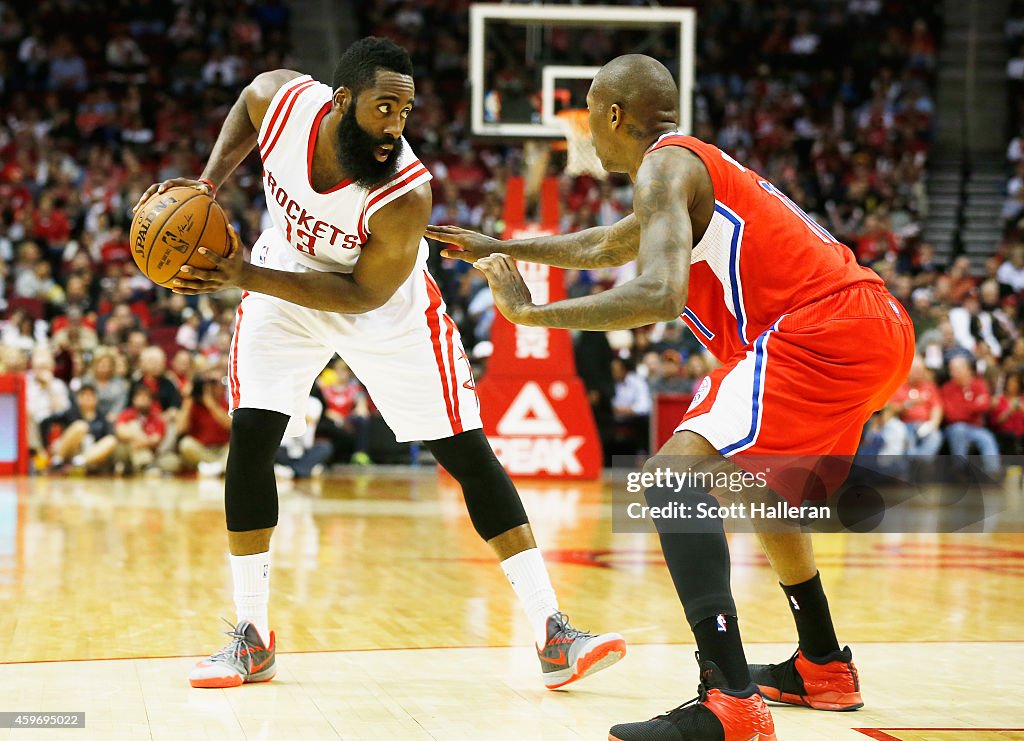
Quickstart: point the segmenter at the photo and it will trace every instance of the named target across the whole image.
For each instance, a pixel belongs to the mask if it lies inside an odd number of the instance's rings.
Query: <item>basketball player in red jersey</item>
[[[471,261],[486,274],[498,308],[512,321],[527,325],[593,330],[631,328],[680,317],[723,364],[701,383],[692,405],[659,455],[722,457],[744,454],[853,455],[868,416],[883,406],[907,375],[915,347],[911,323],[875,273],[858,265],[853,255],[769,182],[713,146],[676,132],[678,90],[667,68],[648,56],[626,55],[603,66],[588,93],[589,119],[596,151],[607,171],[628,173],[635,185],[634,214],[613,225],[561,236],[502,242],[453,227],[430,227],[428,236],[460,246],[443,254]],[[701,681],[698,698],[652,720],[613,726],[608,737],[619,741],[774,741],[774,724],[759,691],[771,699],[823,709],[850,710],[863,705],[849,647],[840,651],[807,534],[758,533],[795,616],[801,648],[784,664],[751,667],[746,663],[729,582],[730,556],[720,519],[704,533],[669,532],[658,520],[664,556],[698,646]],[[584,269],[638,260],[637,278],[600,294],[535,306],[512,258]],[[690,506],[714,502],[706,488],[695,486],[680,492],[647,489],[648,501],[680,500]]]
[[[518,493],[483,435],[472,374],[455,323],[447,316],[439,290],[426,269],[427,245],[422,237],[431,208],[430,175],[401,135],[415,99],[409,54],[390,41],[371,37],[356,42],[339,60],[331,87],[288,69],[262,73],[247,86],[225,120],[201,179],[174,179],[149,188],[139,202],[171,186],[192,185],[213,194],[256,145],[263,161],[266,202],[272,224],[253,246],[251,263],[245,263],[236,234],[231,252],[223,258],[199,248],[218,267],[208,271],[186,266],[172,288],[186,295],[242,287],[230,355],[231,435],[225,485],[225,506],[237,618],[227,647],[198,663],[189,678],[194,687],[219,688],[270,680],[275,674],[275,638],[268,621],[270,539],[279,514],[273,459],[283,437],[303,434],[308,396],[314,380],[336,352],[362,381],[399,441],[424,440],[438,462],[460,483],[474,528],[493,548],[531,623],[546,687],[558,688],[614,663],[626,653],[623,639],[615,633],[595,635],[572,628],[558,603]]]

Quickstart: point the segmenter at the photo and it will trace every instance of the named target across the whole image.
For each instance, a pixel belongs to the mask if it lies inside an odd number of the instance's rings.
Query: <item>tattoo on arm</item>
[[[613,225],[604,227],[595,227],[570,234],[504,242],[501,247],[502,251],[518,260],[541,263],[571,269],[596,269],[621,265],[636,259],[640,232],[638,223],[632,214]]]
[[[615,288],[596,294],[533,307],[525,324],[557,328],[604,331],[635,328],[671,318],[664,315],[651,300],[651,286],[638,278]]]
[[[636,225],[640,233],[638,277],[622,285],[599,294],[536,307],[530,310],[526,323],[544,326],[592,330],[605,330],[636,327],[676,317],[685,305],[692,245],[692,230],[688,207],[692,183],[689,169],[676,154],[654,157],[642,166],[637,179],[634,202]]]

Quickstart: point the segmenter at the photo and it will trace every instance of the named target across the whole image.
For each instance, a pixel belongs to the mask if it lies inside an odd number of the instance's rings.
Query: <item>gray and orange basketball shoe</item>
[[[545,686],[549,689],[557,689],[612,665],[621,659],[626,653],[626,645],[622,636],[616,633],[594,634],[571,627],[565,614],[559,611],[547,619],[547,641],[543,647],[538,648],[538,656],[541,663]]]
[[[198,662],[189,675],[189,680],[192,687],[201,688],[226,688],[239,686],[245,683],[253,683],[270,681],[276,673],[275,646],[275,636],[273,631],[270,632],[269,646],[265,646],[255,626],[247,620],[243,620],[224,633],[233,639],[227,646],[209,657]]]

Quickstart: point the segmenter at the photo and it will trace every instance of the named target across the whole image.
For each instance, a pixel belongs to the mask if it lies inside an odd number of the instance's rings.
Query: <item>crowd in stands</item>
[[[0,1],[0,372],[26,372],[37,466],[219,474],[223,469],[228,420],[224,376],[238,295],[230,293],[186,299],[152,286],[134,267],[127,238],[131,207],[151,182],[199,173],[225,114],[243,85],[261,70],[297,64],[288,57],[289,10],[284,0],[89,3],[81,1],[31,3]],[[973,275],[965,257],[940,265],[920,232],[928,209],[924,183],[934,123],[935,65],[943,27],[935,3],[919,0],[715,1],[698,3],[698,89],[694,103],[695,132],[767,177],[878,272],[914,319],[920,357],[906,386],[872,424],[872,446],[923,455],[942,450],[1020,453],[1024,422],[1020,391],[1024,360],[1021,309],[1024,287],[1024,241],[1011,230],[1002,254],[989,260],[984,275]],[[521,145],[475,141],[470,132],[467,88],[468,0],[386,0],[358,5],[360,33],[390,36],[410,50],[416,70],[417,104],[405,134],[435,176],[433,223],[456,223],[497,236],[504,230],[502,207],[506,180],[524,169]],[[577,362],[609,454],[643,451],[655,393],[689,394],[715,363],[680,321],[628,331],[576,335]],[[311,475],[333,461],[366,462],[374,408],[346,367],[338,362],[318,380],[307,414],[310,433],[279,453],[280,474]],[[439,260],[435,249],[431,265],[478,370],[485,367],[494,308],[482,276],[461,263]],[[627,180],[559,176],[564,231],[612,223],[630,212],[632,192]],[[245,243],[253,244],[264,222],[259,160],[251,156],[218,195]],[[617,52],[617,32],[607,32],[582,45],[557,35],[547,47],[546,63],[596,64]],[[569,296],[585,295],[629,278],[625,268],[566,272]],[[537,69],[512,55],[490,82],[507,93]],[[654,35],[646,49],[672,62],[673,47]],[[1006,26],[1011,38],[1024,37],[1024,22]],[[1020,137],[1009,148],[1020,161]]]
[[[284,0],[91,2],[76,0],[55,2],[0,1],[0,368],[0,372],[26,373],[30,441],[36,467],[132,471],[159,474],[191,469],[217,476],[223,469],[230,425],[225,380],[237,293],[187,299],[151,285],[135,268],[127,238],[133,205],[151,183],[173,177],[198,175],[226,114],[245,84],[264,69],[295,66],[288,56],[290,11]],[[304,441],[281,453],[282,474],[308,475],[333,455],[365,457],[367,408],[361,392],[346,370],[334,368],[318,381],[319,408],[311,401],[310,420],[326,443]],[[263,215],[260,163],[254,155],[246,161],[218,196],[245,242],[255,242]]]

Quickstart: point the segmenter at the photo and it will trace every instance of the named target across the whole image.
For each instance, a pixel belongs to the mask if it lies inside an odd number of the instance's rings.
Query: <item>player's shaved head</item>
[[[648,147],[659,135],[678,129],[678,104],[679,90],[671,74],[665,66],[655,59],[645,55],[630,54],[617,57],[603,66],[595,77],[587,97],[591,135],[595,150],[604,168],[610,172],[634,172]]]
[[[604,65],[595,77],[591,90],[594,105],[604,109],[616,103],[629,118],[634,130],[629,132],[632,136],[647,136],[652,130],[661,129],[665,123],[676,124],[678,119],[679,90],[669,70],[659,61],[649,56],[638,54],[630,54],[617,57]]]

